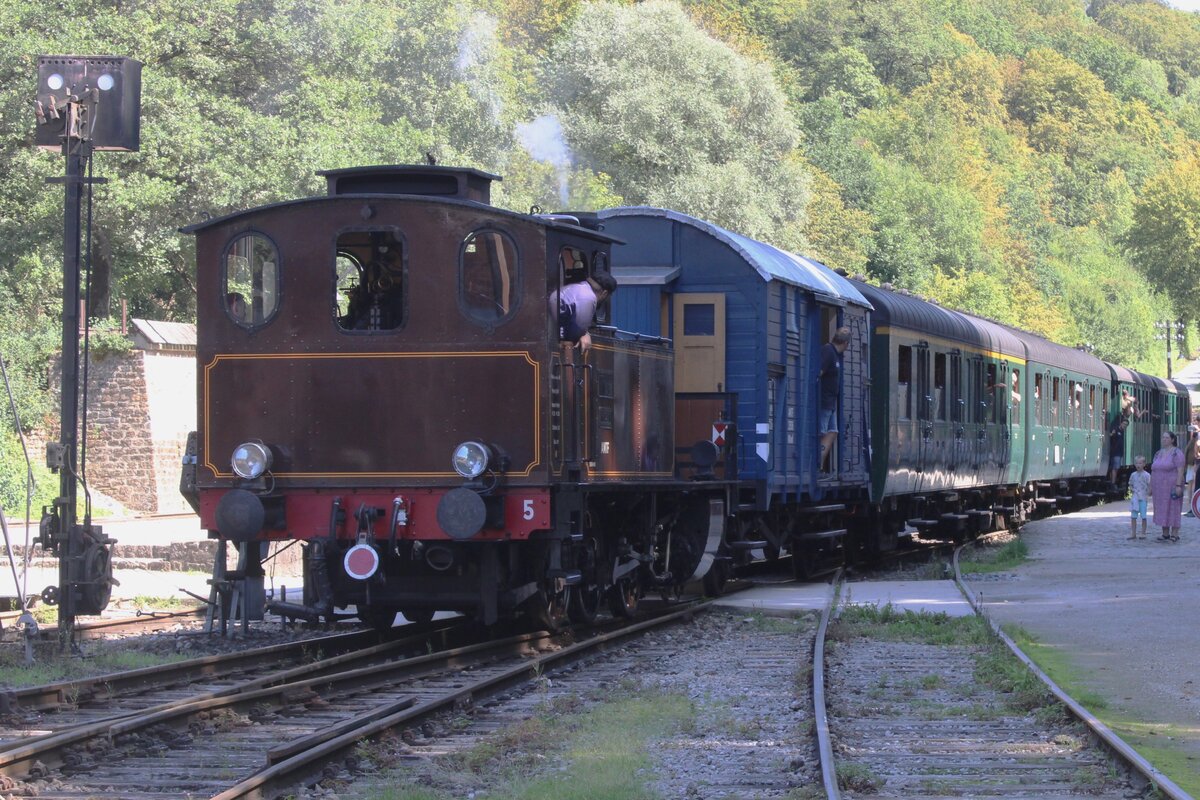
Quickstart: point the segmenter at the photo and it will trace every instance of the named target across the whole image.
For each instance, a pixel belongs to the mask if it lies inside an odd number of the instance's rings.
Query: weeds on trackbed
[[[964,574],[978,574],[1010,571],[1028,560],[1028,548],[1024,541],[1018,538],[1013,538],[998,546],[978,543],[972,548],[965,550],[960,558],[960,571]]]

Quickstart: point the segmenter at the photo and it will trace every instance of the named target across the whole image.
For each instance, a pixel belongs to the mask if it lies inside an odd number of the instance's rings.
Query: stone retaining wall
[[[179,492],[180,467],[188,432],[196,429],[196,373],[193,353],[133,351],[92,361],[89,365],[87,423],[87,475],[90,487],[111,497],[135,512],[174,513],[191,511]],[[61,370],[56,363],[51,369],[51,393],[59,398]],[[56,425],[45,438],[53,441],[59,438]]]

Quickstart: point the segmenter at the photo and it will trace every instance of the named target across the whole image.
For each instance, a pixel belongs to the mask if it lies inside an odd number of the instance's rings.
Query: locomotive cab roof
[[[188,225],[179,229],[183,233],[197,233],[237,218],[284,207],[354,198],[387,197],[422,198],[430,202],[482,206],[499,215],[510,216],[608,243],[623,243],[621,239],[603,232],[603,226],[595,222],[594,215],[568,214],[526,214],[492,206],[490,202],[491,181],[502,180],[500,176],[471,168],[449,167],[425,165],[376,165],[317,171],[326,181],[327,195],[299,198],[243,209]]]
[[[326,178],[328,196],[355,194],[422,195],[474,201],[489,205],[491,181],[503,180],[500,176],[471,168],[446,167],[423,165],[377,165],[318,171],[317,174]]]

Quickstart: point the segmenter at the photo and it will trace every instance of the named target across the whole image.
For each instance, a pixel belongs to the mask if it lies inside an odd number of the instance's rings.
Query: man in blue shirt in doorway
[[[819,401],[818,428],[820,436],[820,472],[829,472],[828,460],[838,433],[837,422],[837,411],[841,388],[841,378],[843,355],[850,342],[850,328],[841,326],[834,334],[830,342],[822,346],[821,353],[820,370],[818,374],[819,384]]]

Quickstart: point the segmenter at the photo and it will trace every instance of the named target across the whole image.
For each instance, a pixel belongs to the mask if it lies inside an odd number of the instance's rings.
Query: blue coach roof
[[[696,228],[733,249],[766,281],[777,280],[804,288],[821,295],[868,308],[872,307],[865,297],[846,279],[824,265],[811,259],[784,251],[772,246],[729,231],[709,222],[675,211],[651,207],[620,207],[601,211],[597,214],[601,220],[622,217],[661,218]]]

